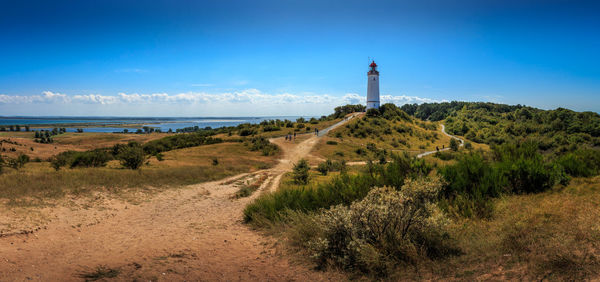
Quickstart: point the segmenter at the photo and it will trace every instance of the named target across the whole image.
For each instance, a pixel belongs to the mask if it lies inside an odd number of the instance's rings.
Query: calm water
[[[53,125],[60,127],[65,127],[60,124],[85,124],[88,126],[83,128],[84,132],[121,132],[125,129],[124,125],[131,124],[142,124],[142,126],[133,128],[127,127],[128,130],[134,132],[143,126],[150,126],[155,128],[159,128],[163,131],[174,130],[189,127],[197,126],[201,128],[209,127],[216,128],[230,126],[236,126],[243,123],[259,123],[265,120],[278,119],[282,120],[287,119],[294,121],[300,116],[286,116],[282,117],[193,117],[185,118],[163,117],[138,117],[134,118],[122,117],[0,117],[0,126],[17,125],[30,125],[32,131],[36,126]],[[77,126],[66,126],[68,132],[76,132]],[[94,127],[94,124],[101,125],[109,125],[105,127]]]

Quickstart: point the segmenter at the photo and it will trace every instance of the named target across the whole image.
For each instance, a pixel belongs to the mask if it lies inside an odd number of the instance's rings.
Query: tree
[[[62,154],[60,154],[51,158],[50,163],[53,168],[57,171],[63,166],[64,166],[67,164],[67,160],[66,155]]]
[[[139,143],[135,142],[131,142],[125,146],[121,146],[118,151],[119,151],[116,157],[121,163],[125,167],[131,169],[137,169],[141,167],[145,159],[145,155],[144,151],[142,147]]]
[[[458,151],[459,147],[458,141],[456,139],[452,138],[450,141],[450,146],[451,150],[456,151]]]
[[[304,184],[304,185],[308,184],[309,176],[309,172],[310,168],[307,161],[305,159],[301,159],[299,162],[294,165],[293,172],[293,178],[295,183],[300,184]]]

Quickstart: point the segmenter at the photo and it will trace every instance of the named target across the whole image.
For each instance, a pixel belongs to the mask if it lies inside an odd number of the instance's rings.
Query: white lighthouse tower
[[[370,69],[368,72],[368,80],[367,95],[367,99],[366,110],[373,109],[379,109],[380,104],[379,81],[379,73],[377,70],[377,65],[373,60],[370,65]]]

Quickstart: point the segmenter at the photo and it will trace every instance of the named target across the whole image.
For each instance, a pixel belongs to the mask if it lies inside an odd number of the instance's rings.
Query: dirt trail
[[[116,280],[198,280],[221,281],[255,280],[268,281],[294,280],[307,281],[338,280],[343,279],[340,274],[317,272],[304,265],[295,264],[284,255],[277,253],[276,243],[273,239],[262,236],[241,222],[244,207],[263,191],[276,189],[283,173],[290,170],[294,163],[308,154],[318,140],[318,136],[311,136],[297,144],[279,138],[270,140],[283,148],[284,154],[280,164],[271,169],[249,174],[242,174],[223,180],[193,185],[160,193],[146,202],[136,205],[101,197],[93,208],[54,208],[52,222],[34,234],[0,237],[0,281],[23,281],[27,280],[60,281],[82,280],[81,273],[94,271],[98,266],[102,265],[121,270]],[[253,177],[257,175],[269,175],[267,179],[256,193],[247,198],[233,199],[232,195],[239,189],[235,180]]]

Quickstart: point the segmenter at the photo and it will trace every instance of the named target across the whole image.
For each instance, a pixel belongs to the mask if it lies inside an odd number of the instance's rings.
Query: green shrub
[[[415,181],[409,180],[399,191],[391,187],[375,188],[368,193],[365,198],[348,206],[339,205],[323,212],[316,222],[318,226],[316,234],[307,244],[319,266],[324,266],[331,262],[348,270],[355,270],[380,276],[384,276],[398,264],[412,264],[425,258],[434,259],[445,257],[452,254],[456,254],[458,250],[446,231],[449,221],[434,203],[441,186],[440,181],[419,179]]]
[[[456,139],[452,138],[451,138],[450,142],[450,146],[451,150],[456,151],[458,151],[459,147],[459,143]]]
[[[193,147],[197,146],[214,144],[223,142],[222,139],[207,136],[214,133],[211,131],[203,132],[205,131],[197,131],[199,132],[176,134],[177,135],[172,135],[148,142],[143,145],[143,149],[146,154],[151,155],[155,155],[162,152],[178,149]]]
[[[345,173],[345,162],[332,162],[331,166],[335,169],[339,168],[343,173],[334,177],[329,182],[319,184],[315,187],[305,186],[278,190],[272,193],[263,194],[245,208],[244,212],[244,220],[260,225],[264,220],[268,222],[278,221],[282,219],[283,214],[289,211],[310,212],[340,204],[349,205],[354,201],[362,199],[374,186],[391,186],[399,190],[407,178],[415,178],[428,175],[433,168],[422,159],[412,158],[407,153],[400,155],[392,154],[392,161],[384,165],[372,165],[369,172],[352,175]]]
[[[55,156],[51,159],[51,166],[57,170],[61,168],[60,167],[68,165],[70,168],[79,167],[101,167],[105,166],[108,161],[113,159],[112,155],[105,150],[98,149],[96,150],[86,151],[82,152],[72,151],[66,151],[59,154]]]
[[[309,172],[310,168],[307,161],[305,159],[301,159],[299,162],[294,165],[293,170],[293,178],[295,183],[298,184],[302,184],[304,185],[308,184],[309,176]]]
[[[328,145],[337,145],[338,143],[338,142],[331,140],[329,140],[325,143]]]
[[[328,162],[321,162],[317,167],[317,171],[321,173],[323,176],[327,175],[329,171],[329,167],[327,163]]]
[[[600,172],[600,151],[588,149],[589,150],[579,150],[565,154],[559,157],[556,162],[563,167],[566,173],[572,176],[577,177],[588,177],[598,175]]]
[[[503,191],[503,186],[506,181],[504,177],[487,162],[480,153],[469,153],[459,158],[456,164],[443,167],[439,172],[446,183],[442,192],[442,196],[441,206],[446,210],[462,216],[469,217],[475,216],[485,218],[491,216],[493,209],[491,199],[499,196]]]
[[[257,137],[253,137],[249,142],[250,143],[246,143],[249,147],[250,151],[261,151],[264,156],[267,156],[274,155],[279,151],[279,147],[277,145],[273,144],[270,142],[265,138],[261,136]]]
[[[131,142],[124,146],[120,146],[118,150],[116,157],[120,162],[123,167],[130,169],[137,169],[141,167],[145,159],[145,155],[144,151],[142,147],[139,143],[135,142]]]

